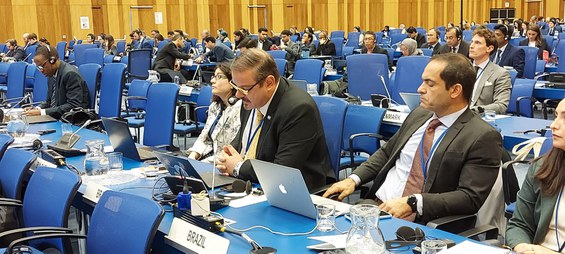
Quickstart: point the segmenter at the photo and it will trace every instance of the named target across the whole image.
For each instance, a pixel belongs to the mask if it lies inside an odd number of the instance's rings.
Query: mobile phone
[[[39,135],[43,135],[53,133],[57,131],[54,129],[47,129],[45,130],[40,130],[37,132]]]

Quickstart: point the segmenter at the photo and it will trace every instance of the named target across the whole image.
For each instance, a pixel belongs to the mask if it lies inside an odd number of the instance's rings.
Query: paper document
[[[512,253],[508,250],[484,244],[472,242],[473,241],[465,241],[452,247],[446,250],[439,252],[439,254],[473,254],[480,253],[499,254],[503,254]]]
[[[254,195],[249,195],[243,198],[230,201],[229,207],[238,208],[266,201],[266,195],[262,195],[258,196]]]

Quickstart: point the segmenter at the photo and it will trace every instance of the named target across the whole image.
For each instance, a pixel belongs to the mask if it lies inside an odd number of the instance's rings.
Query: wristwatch
[[[412,212],[416,212],[417,210],[417,199],[415,195],[410,195],[408,198],[407,203],[410,207],[412,211]]]

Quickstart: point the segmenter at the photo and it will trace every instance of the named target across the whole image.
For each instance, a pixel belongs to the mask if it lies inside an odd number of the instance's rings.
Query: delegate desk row
[[[264,226],[276,231],[288,233],[307,232],[313,229],[316,225],[316,220],[312,219],[270,206],[267,202],[259,203],[239,208],[227,207],[218,210],[224,217],[235,221],[232,227],[240,229],[258,225]],[[306,246],[320,243],[321,242],[307,238],[313,236],[340,234],[338,230],[328,233],[324,233],[317,231],[307,235],[297,236],[281,236],[272,234],[262,229],[254,229],[245,233],[261,245],[274,247],[281,253],[316,253],[306,248]],[[401,226],[420,227],[429,238],[447,238],[459,243],[466,240],[466,238],[439,230],[430,228],[395,218],[381,219],[379,224],[385,240],[392,240],[396,238],[395,232]],[[111,189],[145,197],[151,200],[154,186],[159,177],[141,177],[125,184],[106,186]],[[174,216],[172,212],[167,212],[154,239],[153,248],[159,253],[183,253],[164,242],[164,236],[168,234]],[[55,129],[55,133],[40,136],[42,140],[47,144],[57,141],[61,136],[60,121],[51,123],[37,124],[30,125],[28,132],[34,133],[40,130]],[[244,239],[224,232],[221,236],[230,241],[228,253],[247,253],[252,248]],[[85,141],[93,139],[104,139],[106,147],[110,145],[108,138],[105,134],[84,129],[76,133],[82,137],[74,147],[85,148]],[[86,188],[83,184],[73,202],[73,206],[87,213],[92,213],[93,205],[83,199]],[[342,216],[336,218],[336,227],[342,231],[347,231],[350,226],[350,222]],[[84,156],[67,158],[67,162],[77,167],[80,171],[84,170],[83,164]],[[124,170],[147,166],[143,163],[124,158]],[[394,252],[396,253],[412,253],[411,248],[406,248]],[[171,210],[170,206],[165,205],[165,210]],[[211,170],[211,166],[209,169],[197,169],[200,170]],[[86,179],[82,183],[90,181]],[[74,126],[75,130],[80,127]]]

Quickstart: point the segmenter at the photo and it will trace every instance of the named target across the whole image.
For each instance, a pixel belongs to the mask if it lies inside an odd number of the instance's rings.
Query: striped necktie
[[[57,99],[56,101],[58,87],[56,86],[58,85],[57,82],[56,78],[53,77],[53,85],[52,92],[50,98],[50,107],[52,108],[56,106],[57,106]]]

